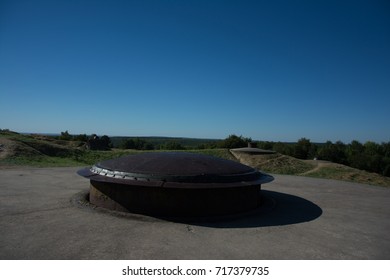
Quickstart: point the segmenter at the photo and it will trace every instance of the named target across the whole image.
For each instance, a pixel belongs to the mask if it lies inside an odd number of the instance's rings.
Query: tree
[[[185,148],[179,143],[175,141],[168,141],[170,142],[166,142],[163,146],[162,144],[162,149],[169,150],[184,150]]]
[[[364,152],[365,154],[373,156],[374,155],[383,155],[383,149],[380,145],[376,143],[371,141],[367,141],[363,146],[364,148]]]
[[[72,138],[72,135],[69,134],[68,130],[64,131],[66,132],[61,132],[61,135],[59,137],[60,140],[64,140],[68,141],[72,140],[73,136]]]
[[[383,157],[384,156],[386,158],[390,158],[390,142],[385,143],[384,141],[381,146],[382,146]]]
[[[330,141],[328,141],[318,149],[318,158],[321,159],[331,161],[336,163],[340,163],[345,164],[347,163],[345,152],[346,146],[343,142],[339,141],[338,141],[334,144]]]
[[[311,145],[312,145],[309,139],[304,138],[300,138],[294,148],[294,157],[301,159],[307,159],[309,155],[309,153],[311,149]]]
[[[87,144],[89,148],[89,149],[94,150],[110,150],[110,149],[112,146],[111,139],[106,135],[105,135],[100,138],[95,134],[92,134],[90,138],[88,139]]]
[[[363,153],[364,151],[364,146],[359,142],[355,140],[353,140],[348,146],[346,150],[347,156],[348,157],[355,156]]]
[[[349,166],[353,167],[358,169],[367,170],[368,168],[367,164],[368,160],[365,153],[364,152],[364,146],[359,142],[355,140],[354,140],[347,146],[346,151],[347,161]]]
[[[273,143],[268,141],[262,141],[258,142],[258,148],[266,150],[272,150],[273,148]]]
[[[226,148],[231,149],[236,148],[247,147],[249,142],[253,142],[251,138],[247,138],[242,136],[238,136],[233,134],[234,135],[230,135],[224,140],[220,143],[220,147],[222,148]]]
[[[273,144],[273,148],[272,149],[277,152],[281,154],[292,156],[293,156],[294,153],[294,149],[292,144],[285,143],[279,142],[277,142]]]
[[[103,149],[108,149],[112,148],[112,145],[111,140],[107,135],[103,135],[100,139],[100,145],[101,145]]]
[[[122,141],[119,146],[122,149],[135,149],[135,147],[134,140],[132,139],[126,139]]]
[[[123,140],[120,145],[120,148],[124,149],[128,149],[147,150],[152,150],[154,149],[154,145],[151,143],[139,138],[135,138],[131,139],[130,138]]]
[[[88,141],[88,138],[86,134],[80,134],[78,135],[73,137],[73,140],[77,141],[86,142]]]
[[[384,167],[383,176],[385,176],[390,177],[390,163],[388,164]]]

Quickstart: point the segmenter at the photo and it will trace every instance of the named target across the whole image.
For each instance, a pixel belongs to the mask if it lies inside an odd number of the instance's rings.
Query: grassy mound
[[[12,132],[8,132],[0,131],[0,165],[19,165],[43,167],[78,166],[92,165],[100,161],[143,152],[153,152],[151,151],[125,150],[121,149],[115,149],[108,151],[94,151],[86,149],[84,143],[76,141],[69,141],[57,140],[50,137],[39,135],[24,135]],[[184,150],[188,152],[201,153],[232,160],[236,159],[231,155],[227,149],[206,149],[204,150]],[[162,150],[156,150],[162,152]],[[184,152],[181,150],[178,152]]]
[[[254,155],[237,152],[232,152],[233,155],[242,163],[258,169],[268,173],[296,175],[306,172],[313,169],[313,165],[292,157],[276,153],[274,154],[264,154]]]
[[[390,187],[390,178],[375,173],[371,173],[363,170],[360,170],[343,165],[329,162],[325,163],[319,163],[319,165],[311,171],[307,172],[303,175],[312,177],[323,178],[363,183],[374,185]]]
[[[280,154],[262,155],[251,155],[243,153],[233,152],[231,153],[242,163],[264,171],[269,173],[305,176],[320,178],[334,179],[381,186],[390,187],[390,178],[375,173],[371,173],[346,166],[345,165],[322,161],[302,160]]]

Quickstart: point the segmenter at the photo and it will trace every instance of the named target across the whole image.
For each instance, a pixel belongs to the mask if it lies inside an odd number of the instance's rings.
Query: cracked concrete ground
[[[75,173],[78,168],[35,168],[19,167],[0,170],[0,259],[306,259],[390,259],[390,189],[386,188],[339,181],[292,176],[275,175],[275,180],[271,183],[263,185],[263,206],[256,211],[220,221],[196,222],[176,222],[138,215],[120,214],[94,208],[83,204],[83,198],[88,191],[89,182]]]

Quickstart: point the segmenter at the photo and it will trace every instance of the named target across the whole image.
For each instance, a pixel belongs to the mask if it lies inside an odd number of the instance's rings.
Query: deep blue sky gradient
[[[143,136],[175,136],[205,138],[223,138],[234,133],[258,140],[295,141],[304,136],[316,142],[327,141],[390,141],[390,1],[230,1],[200,0],[196,1],[140,0],[118,1],[0,0],[0,127],[23,132],[37,132],[56,133],[66,130],[72,133]]]

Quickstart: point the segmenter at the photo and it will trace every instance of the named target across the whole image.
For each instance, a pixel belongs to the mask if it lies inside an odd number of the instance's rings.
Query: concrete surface
[[[390,259],[390,189],[379,187],[322,179],[276,175],[274,182],[263,185],[264,205],[257,211],[221,221],[187,222],[175,222],[131,214],[117,214],[109,211],[96,209],[83,203],[83,198],[88,191],[89,181],[79,176],[75,173],[78,168],[16,168],[0,170],[0,259]]]

